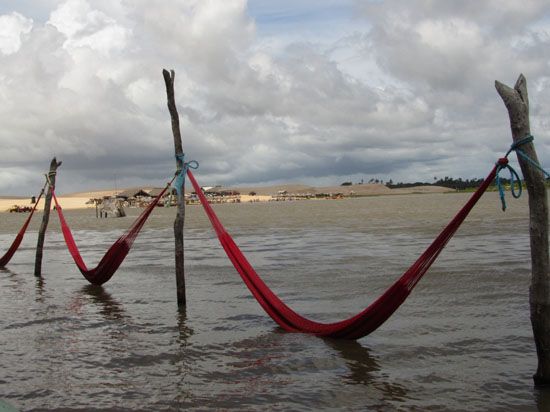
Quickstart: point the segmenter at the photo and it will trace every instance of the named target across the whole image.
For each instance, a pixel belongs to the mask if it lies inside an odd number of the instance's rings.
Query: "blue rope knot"
[[[182,169],[176,172],[177,176],[173,186],[176,190],[178,197],[182,195],[183,190],[185,183],[185,177],[188,169],[192,169],[194,170],[198,169],[199,165],[198,161],[192,160],[188,162],[185,162],[185,153],[175,155],[177,161],[181,161]]]
[[[510,172],[510,187],[512,195],[516,199],[520,197],[522,193],[522,186],[521,181],[518,174],[513,167],[509,165],[508,158],[506,157],[498,159],[495,181],[498,189],[503,211],[506,211],[505,190],[501,181],[499,173],[504,169],[508,169]],[[518,183],[518,190],[516,193],[515,184],[516,180]]]
[[[535,137],[529,134],[530,135],[525,136],[524,138],[520,139],[512,144],[507,154],[507,155],[512,151],[517,151],[519,147],[525,144],[533,142],[534,138]]]
[[[527,135],[527,136],[513,143],[508,151],[507,155],[512,151],[514,151],[526,161],[531,165],[544,174],[547,178],[550,177],[550,174],[540,166],[540,164],[528,156],[520,147],[521,145],[529,143],[533,141],[534,137],[531,135]]]

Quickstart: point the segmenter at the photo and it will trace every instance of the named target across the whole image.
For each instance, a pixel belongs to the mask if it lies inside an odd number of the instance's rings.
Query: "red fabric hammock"
[[[358,339],[374,331],[388,319],[404,301],[432,264],[496,176],[497,167],[496,165],[481,185],[464,206],[411,267],[373,303],[357,315],[341,321],[332,323],[321,323],[307,319],[294,311],[275,295],[259,276],[225,229],[207,200],[191,171],[187,169],[187,174],[216,232],[220,242],[230,260],[251,292],[268,315],[286,331],[309,333],[321,336],[350,339]]]
[[[51,190],[60,222],[62,231],[66,244],[75,263],[84,277],[92,284],[101,285],[108,281],[113,275],[126,257],[139,233],[152,211],[166,191],[170,185],[167,185],[164,189],[148,206],[121,237],[115,241],[105,254],[96,267],[92,269],[88,269],[81,255],[68,225],[63,214],[62,209],[56,197],[54,190]]]
[[[15,253],[18,249],[23,239],[25,233],[29,225],[33,215],[44,192],[44,188],[40,194],[33,207],[29,215],[18,233],[15,238],[10,247],[7,251],[0,259],[0,267],[3,267],[7,265]]]

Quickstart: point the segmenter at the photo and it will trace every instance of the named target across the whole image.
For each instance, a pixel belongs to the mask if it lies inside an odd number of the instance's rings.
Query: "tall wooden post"
[[[538,358],[538,367],[533,379],[536,386],[550,385],[550,287],[548,225],[548,204],[544,177],[543,173],[527,161],[523,157],[518,155],[518,159],[528,190],[530,221],[529,225],[532,269],[532,277],[529,296],[531,320]],[[529,104],[526,80],[524,76],[520,75],[513,89],[497,81],[495,82],[495,86],[508,111],[513,139],[514,143],[530,134],[529,113]],[[539,163],[533,143],[527,143],[520,147],[533,161]]]
[[[47,193],[45,199],[43,217],[39,231],[36,252],[34,276],[41,277],[41,272],[43,252],[43,246],[45,238],[45,235],[49,221],[49,217],[52,197],[52,187],[55,187],[56,173],[57,169],[63,162],[57,162],[55,157],[51,160],[48,176],[49,184]]]
[[[177,201],[177,211],[174,223],[175,251],[176,286],[178,307],[183,308],[186,304],[185,282],[184,263],[184,240],[185,202],[183,186],[178,192]],[[168,109],[170,113],[176,158],[177,173],[182,172],[183,168],[183,151],[178,112],[176,107],[174,95],[174,84],[175,72],[172,70],[169,72],[163,68],[163,75],[166,87]]]

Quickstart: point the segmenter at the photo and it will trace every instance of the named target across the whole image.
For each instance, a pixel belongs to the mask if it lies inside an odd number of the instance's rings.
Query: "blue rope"
[[[541,167],[539,163],[535,161],[527,155],[524,151],[519,148],[520,145],[531,142],[535,139],[532,135],[529,135],[524,138],[515,142],[512,146],[510,150],[515,150],[518,155],[519,155],[530,164],[543,173],[546,177],[550,177],[549,173]]]
[[[522,195],[522,184],[518,174],[508,163],[508,156],[513,150],[526,161],[540,171],[547,177],[550,177],[550,174],[540,166],[540,164],[528,156],[520,147],[525,144],[533,142],[534,138],[532,135],[528,135],[523,138],[513,143],[504,158],[499,159],[497,163],[498,167],[497,168],[495,181],[498,189],[502,205],[502,210],[505,211],[506,207],[505,194],[503,186],[500,179],[499,172],[505,169],[510,170],[510,183],[512,196],[517,199]],[[515,181],[518,181],[518,192],[515,191]]]
[[[177,177],[173,185],[176,190],[178,197],[180,197],[184,191],[183,189],[185,184],[185,177],[188,169],[196,170],[199,166],[198,162],[194,160],[185,163],[185,153],[180,154],[176,154],[176,159],[180,161],[182,165],[182,169],[177,172]]]
[[[510,171],[510,187],[512,195],[516,199],[520,197],[522,193],[522,184],[518,174],[514,168],[508,164],[508,159],[505,157],[500,159],[497,163],[497,167],[495,181],[496,185],[498,189],[503,211],[506,211],[505,191],[499,174],[502,170],[507,169]],[[515,184],[516,180],[518,183],[518,191],[516,192],[515,188]]]
[[[521,139],[520,139],[512,144],[505,157],[506,157],[513,151],[521,151],[520,146],[524,145],[525,144],[533,142],[534,138],[532,135],[528,135]]]

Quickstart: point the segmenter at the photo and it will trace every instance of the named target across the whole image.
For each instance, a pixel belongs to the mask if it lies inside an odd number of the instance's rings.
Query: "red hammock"
[[[66,222],[61,208],[53,190],[52,193],[61,225],[62,232],[67,246],[73,259],[83,276],[92,284],[100,285],[108,281],[113,275],[119,267],[129,252],[140,231],[151,213],[170,185],[169,183],[164,189],[148,206],[134,222],[126,232],[117,240],[113,244],[108,250],[95,268],[88,269],[79,251],[69,227]]]
[[[3,267],[7,265],[15,253],[18,249],[23,239],[25,233],[29,225],[33,215],[44,192],[43,188],[31,211],[25,222],[18,233],[7,252],[0,258],[0,267]]]
[[[498,166],[496,165],[481,185],[464,206],[411,267],[373,303],[361,312],[350,318],[334,323],[321,323],[310,320],[296,313],[271,291],[252,267],[213,211],[191,171],[187,170],[189,178],[216,232],[220,242],[230,260],[251,292],[268,315],[284,329],[291,332],[300,332],[336,338],[358,339],[372,332],[387,320],[405,300],[454,234],[495,177]]]

